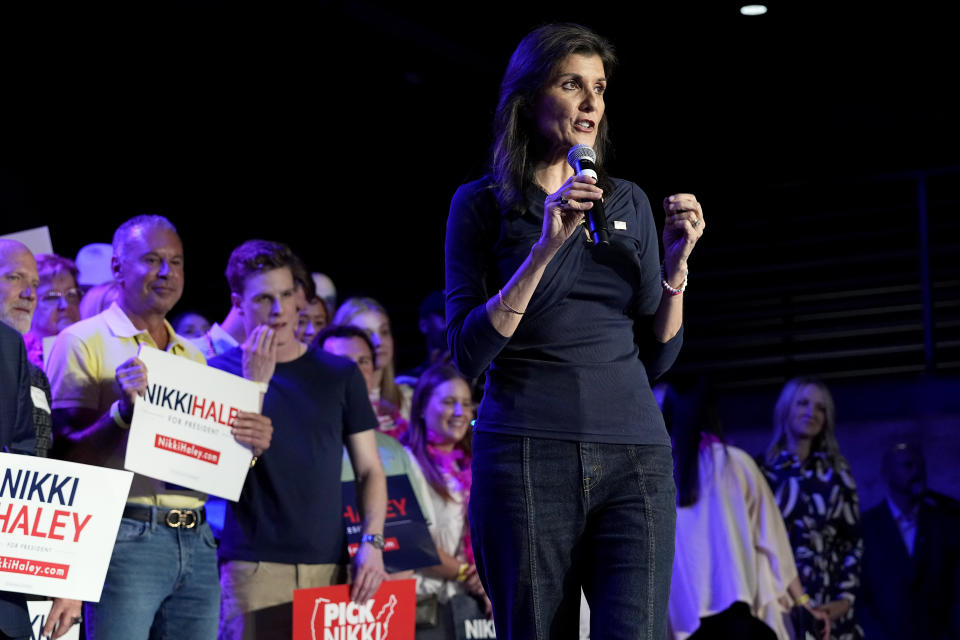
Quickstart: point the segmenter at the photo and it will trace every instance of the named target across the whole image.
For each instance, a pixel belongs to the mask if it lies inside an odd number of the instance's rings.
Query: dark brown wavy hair
[[[230,255],[225,273],[231,292],[242,296],[247,278],[253,274],[260,273],[286,267],[293,273],[293,266],[296,259],[287,244],[259,239],[251,239],[236,247]]]
[[[601,59],[606,77],[610,78],[616,63],[615,52],[610,42],[586,27],[572,23],[557,23],[540,26],[525,36],[512,55],[500,87],[499,100],[494,119],[494,141],[492,151],[491,168],[498,205],[505,211],[520,208],[523,202],[524,189],[533,181],[533,162],[532,151],[536,124],[533,118],[534,105],[541,92],[554,75],[559,64],[570,54],[597,55]],[[612,190],[607,176],[602,168],[603,159],[609,151],[608,123],[606,115],[598,125],[594,149],[597,155],[599,185],[608,193]]]
[[[700,446],[704,434],[711,434],[723,444],[726,452],[726,446],[723,440],[723,431],[717,408],[717,397],[711,384],[706,379],[700,379],[692,390],[681,397],[673,387],[665,383],[656,385],[665,389],[661,408],[668,431],[671,435],[674,464],[674,476],[677,487],[677,507],[688,507],[697,503],[700,496]]]

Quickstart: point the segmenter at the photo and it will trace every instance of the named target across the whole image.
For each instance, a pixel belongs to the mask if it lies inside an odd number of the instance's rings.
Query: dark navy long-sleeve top
[[[465,376],[476,377],[487,369],[486,386],[476,422],[476,430],[507,434],[589,442],[640,444],[670,444],[650,384],[674,363],[682,343],[682,330],[666,344],[656,340],[651,323],[661,299],[658,238],[649,202],[643,191],[631,182],[613,179],[613,189],[604,201],[611,237],[610,247],[592,245],[583,230],[573,234],[550,261],[512,338],[501,336],[491,324],[484,305],[516,272],[541,234],[545,193],[534,184],[526,189],[524,211],[501,212],[496,202],[490,176],[460,187],[453,198],[448,219],[445,249],[447,338],[455,364]]]

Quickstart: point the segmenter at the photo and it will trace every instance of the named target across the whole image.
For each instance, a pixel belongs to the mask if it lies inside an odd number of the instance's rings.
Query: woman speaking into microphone
[[[661,264],[653,214],[646,195],[636,184],[607,176],[602,167],[608,138],[604,96],[616,57],[608,40],[576,24],[551,24],[532,31],[518,44],[502,81],[495,121],[490,175],[458,188],[451,205],[445,245],[447,336],[455,364],[469,378],[487,371],[485,390],[476,421],[469,517],[477,567],[492,603],[498,639],[576,638],[581,586],[591,607],[591,635],[601,638],[664,638],[674,542],[675,494],[669,439],[650,386],[676,359],[682,340],[682,303],[689,255],[705,227],[702,208],[692,194],[676,194],[665,199],[664,258]],[[596,150],[597,178],[576,174],[566,157],[574,145],[586,145]],[[597,244],[582,225],[587,211],[603,204],[610,242]]]

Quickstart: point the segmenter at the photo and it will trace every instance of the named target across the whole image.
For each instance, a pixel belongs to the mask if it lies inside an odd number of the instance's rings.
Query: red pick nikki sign
[[[374,597],[363,603],[355,603],[350,600],[350,585],[345,585],[295,590],[293,601],[293,640],[414,640],[416,604],[415,580],[384,581]]]

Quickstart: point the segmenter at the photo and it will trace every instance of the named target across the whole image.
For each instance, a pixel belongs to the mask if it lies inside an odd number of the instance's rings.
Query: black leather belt
[[[143,507],[127,505],[124,509],[122,517],[149,523],[154,520],[154,513],[156,523],[173,528],[183,528],[190,529],[203,524],[206,520],[205,508],[195,509],[176,509]]]

